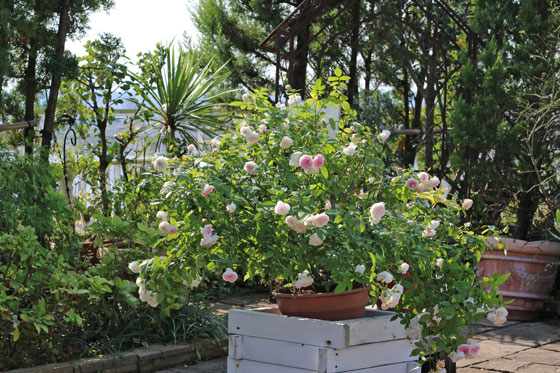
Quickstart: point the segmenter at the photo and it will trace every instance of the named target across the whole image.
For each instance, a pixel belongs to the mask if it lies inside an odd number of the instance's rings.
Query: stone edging
[[[101,372],[112,373],[153,372],[185,363],[192,362],[196,358],[195,349],[199,351],[200,355],[204,360],[226,355],[227,337],[218,342],[204,340],[196,344],[194,348],[186,344],[170,345],[157,344],[124,352],[115,357],[109,356],[105,356],[89,358],[62,363],[52,364],[8,371],[11,373],[37,373],[41,372],[54,373],[86,373]]]

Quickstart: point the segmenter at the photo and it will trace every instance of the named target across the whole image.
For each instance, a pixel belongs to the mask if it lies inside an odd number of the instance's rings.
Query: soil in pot
[[[365,308],[369,300],[369,288],[365,287],[339,293],[315,293],[293,294],[286,294],[278,292],[274,292],[280,312],[284,315],[334,321],[344,320],[365,317]]]

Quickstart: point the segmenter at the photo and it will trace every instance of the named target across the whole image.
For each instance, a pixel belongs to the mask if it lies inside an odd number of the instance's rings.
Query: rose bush
[[[232,282],[254,278],[276,283],[276,287],[294,291],[346,291],[356,287],[369,286],[374,300],[380,299],[383,310],[393,308],[406,325],[417,332],[420,340],[414,353],[423,354],[437,351],[458,352],[457,348],[469,341],[461,332],[464,326],[480,318],[502,304],[495,287],[506,278],[496,276],[477,284],[475,268],[484,247],[484,238],[460,223],[465,211],[456,200],[442,199],[443,189],[438,189],[439,179],[424,172],[416,173],[387,165],[383,159],[385,143],[391,134],[387,131],[377,134],[355,121],[356,112],[351,109],[342,92],[347,79],[337,70],[329,80],[330,89],[319,79],[311,90],[311,98],[304,101],[294,91],[286,104],[272,105],[268,90],[260,90],[233,105],[240,107],[236,130],[210,142],[204,151],[190,151],[188,158],[169,160],[169,168],[154,170],[150,176],[163,178],[166,182],[155,205],[166,214],[166,222],[177,229],[161,229],[168,235],[157,244],[159,255],[148,261],[134,264],[143,294],[150,291],[149,304],[160,305],[167,310],[178,307],[186,300],[183,284],[191,284],[209,270],[222,274],[225,281]],[[324,116],[328,106],[341,107],[341,118],[335,121]],[[154,225],[160,224],[154,216]]]

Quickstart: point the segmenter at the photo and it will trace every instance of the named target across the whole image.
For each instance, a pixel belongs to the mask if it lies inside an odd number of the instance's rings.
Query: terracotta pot
[[[285,294],[274,292],[280,312],[284,315],[334,321],[344,320],[365,317],[365,307],[368,303],[369,287],[338,293],[295,294]]]
[[[509,318],[523,320],[533,319],[539,316],[544,307],[545,302],[550,299],[550,295],[558,270],[558,262],[560,258],[560,242],[540,241],[529,242],[508,238],[501,238],[507,248],[507,256],[503,250],[498,249],[498,242],[493,238],[489,238],[486,243],[495,250],[490,250],[483,254],[477,269],[478,278],[489,277],[496,272],[500,274],[510,273],[510,277],[499,287],[499,293],[504,297],[504,301],[515,300],[506,307],[509,313]]]

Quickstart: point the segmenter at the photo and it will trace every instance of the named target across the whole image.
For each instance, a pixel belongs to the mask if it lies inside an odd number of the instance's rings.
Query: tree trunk
[[[34,121],[34,106],[37,89],[36,74],[37,52],[37,41],[35,38],[31,38],[29,48],[28,60],[24,75],[25,108],[24,121]],[[25,150],[25,154],[30,155],[33,153],[33,140],[35,132],[32,127],[27,127],[24,132]]]
[[[521,192],[519,196],[519,202],[517,208],[517,220],[514,233],[514,238],[525,240],[527,239],[527,234],[537,207],[534,196],[532,192],[524,193],[526,192]]]
[[[101,145],[101,150],[99,156],[99,167],[98,169],[99,173],[98,178],[101,195],[102,205],[103,209],[103,213],[106,217],[109,212],[109,203],[107,191],[107,177],[106,173],[109,163],[107,157],[107,140],[106,133],[107,121],[105,120],[98,124],[99,133]]]
[[[402,82],[403,88],[403,95],[404,111],[403,115],[404,123],[406,129],[410,129],[410,115],[409,98],[410,86],[408,74],[406,67],[403,71],[403,78]],[[411,136],[404,136],[403,157],[404,162],[406,167],[412,167],[413,159],[410,163],[410,157],[406,157],[407,152],[412,151],[412,145]]]
[[[303,98],[305,95],[306,80],[306,76],[308,60],[308,54],[309,48],[308,46],[310,30],[310,25],[308,25],[298,34],[297,39],[297,47],[295,51],[297,55],[294,60],[293,82],[290,82],[292,88],[298,90]]]
[[[411,125],[412,129],[419,129],[422,127],[421,122],[421,117],[423,98],[421,93],[418,89],[416,95],[414,98],[414,110]],[[408,165],[413,165],[416,157],[416,152],[414,148],[414,144],[417,136],[407,136],[408,141],[407,146],[408,146],[405,150],[404,159],[404,163]]]
[[[48,162],[55,120],[55,113],[59,90],[61,82],[60,73],[55,66],[52,73],[52,77],[47,106],[45,111],[45,115],[42,139],[42,146],[41,157],[44,162]],[[54,60],[60,60],[64,57],[65,43],[68,30],[69,16],[70,0],[61,0],[61,5],[60,17],[57,36],[57,45]]]
[[[351,46],[350,73],[350,79],[348,83],[348,102],[350,106],[354,107],[359,105],[358,86],[358,77],[357,60],[359,48],[359,33],[360,29],[359,25],[360,15],[360,10],[361,0],[354,0],[352,7],[352,23],[355,27],[352,29]]]

